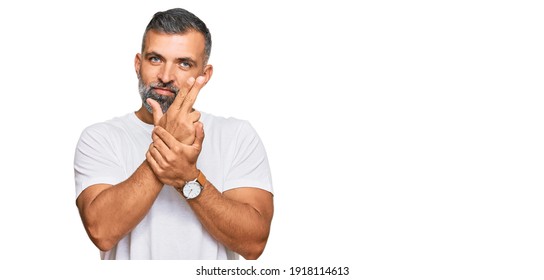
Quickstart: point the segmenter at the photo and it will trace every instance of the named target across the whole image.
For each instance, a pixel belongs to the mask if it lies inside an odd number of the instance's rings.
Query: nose
[[[166,84],[172,82],[173,82],[173,70],[174,70],[171,64],[169,63],[164,63],[159,72],[157,77],[160,82]]]

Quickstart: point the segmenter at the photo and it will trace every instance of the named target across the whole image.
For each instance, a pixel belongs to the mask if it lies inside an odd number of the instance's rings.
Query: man
[[[154,14],[144,33],[141,53],[135,56],[135,68],[138,79],[142,105],[139,111],[85,128],[77,145],[74,162],[76,189],[76,203],[85,228],[91,240],[101,250],[101,259],[236,259],[240,254],[246,259],[257,259],[263,251],[268,238],[273,214],[273,198],[270,171],[264,147],[255,131],[248,122],[231,118],[221,118],[194,110],[193,105],[200,90],[212,78],[213,66],[207,63],[211,49],[211,37],[206,25],[197,17],[184,9],[173,9]]]

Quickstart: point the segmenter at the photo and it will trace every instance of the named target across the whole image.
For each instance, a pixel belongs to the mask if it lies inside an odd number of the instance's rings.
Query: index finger
[[[193,86],[195,82],[195,78],[194,77],[190,77],[186,82],[184,85],[182,85],[177,94],[173,102],[170,107],[176,108],[177,109],[181,109],[182,105],[183,104],[185,99]]]
[[[159,139],[153,140],[155,148],[163,154],[168,150],[173,150],[176,145],[179,144],[183,144],[180,142],[173,136],[167,131],[163,128],[159,126],[156,126],[153,130],[152,134],[155,134],[158,138]]]
[[[180,110],[185,110],[183,111],[189,112],[192,110],[194,103],[195,102],[199,92],[202,88],[204,85],[205,79],[203,76],[199,76],[190,90],[187,94],[183,102],[182,102]]]

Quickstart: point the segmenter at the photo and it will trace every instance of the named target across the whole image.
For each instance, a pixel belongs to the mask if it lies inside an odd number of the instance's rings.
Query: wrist
[[[187,181],[184,186],[180,189],[178,190],[187,200],[191,200],[196,198],[200,195],[203,190],[205,185],[207,185],[207,180],[203,173],[199,170],[198,171],[197,169],[198,173],[197,177],[193,180]]]
[[[179,190],[180,190],[184,187],[187,182],[196,180],[198,177],[200,173],[200,169],[199,171],[196,167],[194,169],[189,172],[186,173],[189,174],[189,175],[183,178],[179,178],[179,179],[175,181],[175,185],[173,184],[172,186]]]
[[[201,172],[200,170],[196,168],[196,166],[189,172],[188,173],[189,175],[186,181],[192,181],[196,180]]]

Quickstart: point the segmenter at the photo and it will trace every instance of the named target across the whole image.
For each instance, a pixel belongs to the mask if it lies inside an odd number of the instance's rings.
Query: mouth
[[[152,90],[158,94],[160,95],[167,96],[174,96],[175,93],[171,90],[167,88],[153,87]]]

